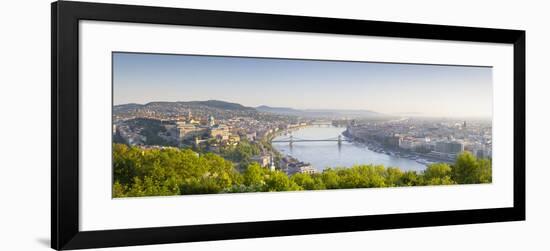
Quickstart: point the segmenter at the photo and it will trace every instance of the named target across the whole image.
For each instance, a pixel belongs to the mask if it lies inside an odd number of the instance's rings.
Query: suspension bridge
[[[339,145],[343,142],[350,142],[350,140],[345,138],[340,135],[336,137],[324,139],[305,139],[297,138],[292,135],[291,134],[288,138],[284,138],[275,140],[272,140],[273,143],[282,143],[280,142],[289,143],[291,146],[293,143],[300,142],[337,142]]]

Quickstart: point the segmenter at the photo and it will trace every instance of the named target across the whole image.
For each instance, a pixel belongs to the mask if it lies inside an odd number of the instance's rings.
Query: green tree
[[[335,170],[333,169],[327,168],[329,169],[326,169],[322,172],[321,177],[322,182],[328,190],[329,189],[338,189],[340,186],[340,178]]]
[[[399,168],[390,167],[385,170],[384,178],[385,176],[385,183],[386,185],[391,187],[398,186],[403,186],[403,180],[402,178],[404,174]]]
[[[324,184],[320,175],[314,174],[297,173],[297,174],[292,175],[291,180],[293,182],[305,190],[319,190],[326,189],[325,185]]]
[[[113,172],[114,176],[113,191],[113,197],[134,196],[151,196],[204,193],[216,193],[224,191],[231,187],[242,183],[242,176],[233,168],[233,164],[214,154],[205,154],[199,157],[197,153],[187,149],[182,150],[178,149],[147,150],[116,144],[113,147]]]
[[[253,164],[248,165],[248,167],[244,173],[243,174],[243,181],[244,185],[249,186],[255,186],[260,187],[264,185],[265,185],[264,176],[265,176],[263,168],[257,163],[253,163]]]
[[[267,191],[291,191],[302,190],[302,188],[292,181],[289,178],[286,174],[280,171],[275,171],[271,172],[267,175],[265,180],[266,184],[265,189]]]
[[[448,164],[444,163],[435,163],[437,164],[432,164],[427,167],[423,174],[424,174],[424,179],[425,185],[448,185],[456,183],[451,178],[452,169]]]
[[[113,144],[113,184],[112,197],[121,197],[158,196],[170,195],[273,191],[283,191],[378,187],[434,185],[488,183],[492,181],[491,159],[478,159],[469,152],[464,152],[458,156],[456,162],[452,165],[440,163],[430,165],[422,172],[409,171],[403,172],[398,168],[370,165],[356,165],[348,168],[342,167],[328,168],[320,173],[312,174],[298,173],[290,176],[281,171],[271,171],[262,167],[256,163],[247,164],[241,171],[237,170],[234,163],[214,153],[198,153],[188,149],[167,148],[163,149],[143,149],[122,144]],[[242,147],[231,150],[234,158],[242,160],[251,154],[255,154],[257,146],[245,143]]]
[[[117,181],[113,184],[113,192],[112,196],[115,198],[122,197],[126,197],[126,188]]]
[[[487,183],[491,182],[492,171],[491,168],[491,160],[482,159],[478,160],[474,155],[469,152],[465,151],[458,156],[454,165],[452,169],[452,179],[460,184],[468,184]]]
[[[478,159],[479,172],[478,181],[480,183],[491,183],[492,181],[492,164],[490,159]]]
[[[421,179],[417,173],[418,172],[412,171],[408,171],[404,172],[400,179],[400,181],[399,183],[403,186],[414,186],[421,185]]]
[[[385,173],[385,169],[383,166],[361,165],[357,165],[350,168],[339,168],[337,172],[339,176],[339,180],[340,182],[338,188],[361,188],[382,187],[386,187]]]

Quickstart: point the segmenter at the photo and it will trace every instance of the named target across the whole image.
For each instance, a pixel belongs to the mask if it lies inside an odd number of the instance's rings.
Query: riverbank
[[[288,143],[272,143],[273,148],[283,155],[291,156],[296,159],[303,162],[309,163],[319,172],[327,168],[334,168],[336,167],[349,168],[355,165],[383,165],[389,167],[397,167],[405,171],[411,170],[418,171],[423,171],[427,165],[419,163],[414,160],[408,159],[387,153],[376,152],[365,144],[351,137],[347,137],[352,142],[343,141],[339,143],[335,141],[317,142],[294,142],[292,145]],[[334,138],[343,134],[346,129],[345,127],[326,126],[320,127],[311,126],[292,131],[294,137],[304,139],[321,139]],[[284,135],[284,133],[280,133],[279,136]]]
[[[289,155],[285,155],[279,151],[273,145],[273,140],[278,137],[285,136],[293,132],[305,128],[313,126],[311,125],[303,125],[284,130],[279,131],[271,133],[266,136],[266,140],[270,147],[270,152],[272,153],[276,168],[277,169],[284,172],[290,176],[298,172],[305,171],[309,173],[314,173],[315,171],[310,165],[309,163],[306,163],[294,157]]]
[[[434,156],[422,153],[391,147],[386,146],[383,144],[374,140],[369,140],[365,138],[358,137],[350,133],[348,127],[342,134],[346,137],[350,139],[354,142],[357,142],[363,144],[372,151],[380,153],[387,154],[401,158],[406,158],[427,166],[428,165],[441,162],[450,164],[455,161],[445,158],[438,158]]]

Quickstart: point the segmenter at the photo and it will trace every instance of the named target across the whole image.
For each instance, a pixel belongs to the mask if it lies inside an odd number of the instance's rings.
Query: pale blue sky
[[[234,102],[253,107],[263,105],[304,109],[365,109],[387,114],[408,113],[417,113],[427,116],[462,117],[490,117],[492,113],[492,68],[482,67],[451,66],[330,61],[204,56],[122,53],[113,53],[113,78],[114,104],[137,103],[142,104],[153,101],[185,101],[213,99]]]

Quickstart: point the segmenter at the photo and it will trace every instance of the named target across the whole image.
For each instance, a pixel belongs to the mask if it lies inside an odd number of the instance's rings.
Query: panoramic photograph
[[[492,67],[296,59],[113,52],[112,59],[113,100],[112,115],[112,198],[237,193],[355,189],[492,183],[492,114],[493,106]]]

